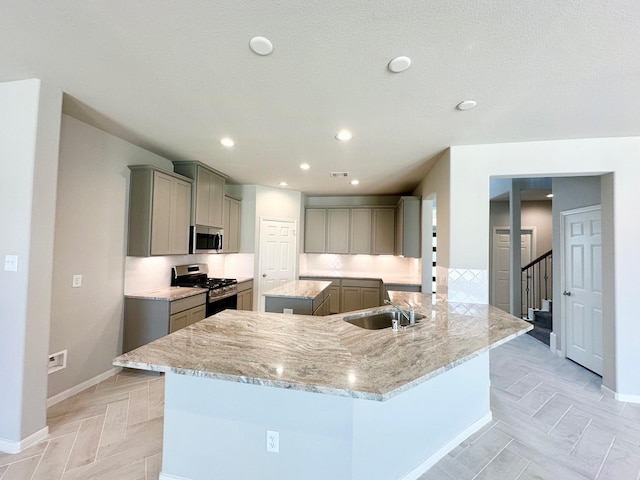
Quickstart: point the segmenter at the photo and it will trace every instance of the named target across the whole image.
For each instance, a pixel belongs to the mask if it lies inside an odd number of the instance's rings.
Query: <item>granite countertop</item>
[[[264,296],[275,297],[309,299],[313,300],[331,285],[331,281],[294,280],[263,293]]]
[[[389,306],[321,317],[229,310],[224,311],[116,358],[112,364],[118,366],[219,379],[230,381],[382,401],[387,400],[531,329],[529,324],[492,306],[481,304],[432,302],[432,296],[412,293],[416,311],[426,316],[416,326],[395,332],[389,328],[381,330],[366,330],[345,322],[343,318],[362,315],[372,311],[390,310]]]
[[[352,279],[367,279],[380,280],[387,284],[398,284],[416,286],[421,286],[422,281],[420,277],[407,275],[391,274],[385,274],[378,276],[368,274],[340,271],[325,271],[321,272],[313,271],[314,272],[300,273],[298,277],[319,278],[329,278]]]
[[[160,300],[173,301],[208,292],[208,289],[204,288],[180,287],[167,287],[164,288],[146,291],[133,294],[126,294],[124,298],[141,299]]]

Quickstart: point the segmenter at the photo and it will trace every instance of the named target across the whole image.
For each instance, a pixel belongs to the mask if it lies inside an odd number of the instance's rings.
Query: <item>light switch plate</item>
[[[18,269],[18,256],[16,255],[5,255],[5,261],[4,270],[7,271],[17,271]]]

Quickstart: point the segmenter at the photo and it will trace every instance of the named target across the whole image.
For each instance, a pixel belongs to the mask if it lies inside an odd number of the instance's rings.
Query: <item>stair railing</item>
[[[522,294],[523,298],[522,305],[522,314],[523,318],[527,317],[529,308],[542,309],[542,299],[552,300],[553,291],[552,272],[552,249],[526,265],[521,269],[522,289]]]

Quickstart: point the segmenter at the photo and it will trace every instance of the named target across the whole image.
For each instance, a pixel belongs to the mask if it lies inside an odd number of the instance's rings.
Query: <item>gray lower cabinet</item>
[[[130,192],[127,254],[131,256],[141,256],[187,254],[189,249],[189,224],[191,200],[191,180],[182,176],[147,165],[134,165],[129,167],[131,171],[130,180]]]
[[[341,295],[340,280],[336,281],[334,280],[329,288],[329,292],[330,296],[328,306],[329,314],[335,314],[340,313],[341,299]]]
[[[301,276],[300,280],[307,280],[328,281],[332,282],[327,291],[329,295],[327,307],[328,314],[334,314],[375,307],[379,306],[383,304],[385,291],[383,283],[379,280],[373,279],[343,279],[332,277],[307,277]]]
[[[237,284],[237,310],[253,311],[253,280],[249,280]]]
[[[204,319],[206,314],[206,292],[194,296],[172,301],[164,299],[136,298],[127,297],[125,300],[123,352],[127,352],[151,342],[168,334]]]
[[[385,289],[387,292],[390,291],[416,292],[422,292],[421,285],[394,284],[390,284],[385,283]]]
[[[341,313],[357,310],[376,307],[383,304],[382,289],[382,282],[378,280],[360,279],[342,279],[341,296],[342,301],[341,308]]]

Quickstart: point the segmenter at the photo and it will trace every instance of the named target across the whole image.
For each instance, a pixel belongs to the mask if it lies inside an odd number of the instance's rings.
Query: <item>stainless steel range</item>
[[[237,280],[226,278],[208,278],[208,264],[191,264],[189,265],[180,265],[172,267],[171,286],[208,288],[206,315],[209,316],[226,309],[237,309]]]

